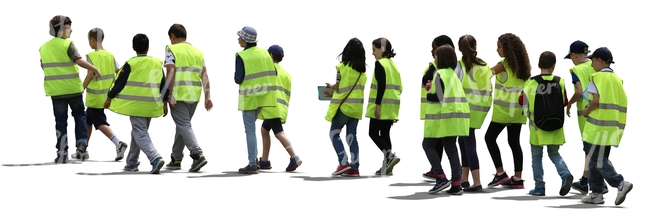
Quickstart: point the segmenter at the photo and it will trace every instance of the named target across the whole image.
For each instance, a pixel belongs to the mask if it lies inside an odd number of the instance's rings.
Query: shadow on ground
[[[77,173],[77,175],[96,176],[102,176],[121,175],[145,175],[143,174],[152,175],[149,171],[140,171],[136,172],[126,171],[121,171],[123,172],[119,172],[99,173],[89,173],[81,172]],[[162,170],[161,169],[160,174],[168,173],[172,173],[172,171],[170,170]]]
[[[531,195],[521,196],[516,196],[496,197],[492,197],[492,199],[501,200],[527,201],[546,200],[560,200],[565,199],[576,200],[580,200],[583,196],[584,195],[572,193],[565,196],[558,196],[560,195],[554,196],[535,196]]]
[[[328,181],[347,180],[370,179],[371,178],[384,178],[388,176],[373,175],[369,175],[367,176],[352,177],[336,176],[317,177],[305,176],[291,176],[291,178],[300,178],[304,180],[305,181]]]
[[[546,206],[546,207],[551,208],[555,208],[574,209],[587,209],[606,208],[624,208],[626,207],[618,206],[607,206],[595,204],[585,203],[582,203],[578,204],[569,205],[551,206]]]
[[[436,194],[430,194],[427,192],[416,192],[410,195],[400,196],[394,196],[386,197],[390,199],[405,200],[425,200],[439,198],[445,197],[449,197],[452,196],[444,192],[440,192]]]
[[[59,165],[74,164],[79,164],[87,162],[102,162],[111,163],[120,162],[112,160],[110,161],[89,160],[84,161],[78,160],[70,160],[65,164],[57,164],[53,162],[37,163],[17,164],[2,164],[2,166],[9,167],[20,167],[39,166]]]
[[[404,200],[424,200],[452,196],[448,194],[444,191],[434,194],[430,194],[427,192],[417,192],[410,195],[398,196],[393,196],[387,197],[391,199]],[[462,194],[476,194],[495,193],[497,192],[511,190],[507,188],[486,188],[481,191],[469,192],[465,192]],[[388,185],[391,186],[428,186],[433,187],[435,184],[435,182],[429,182],[425,181],[424,183],[399,183]],[[454,197],[458,195],[453,195]]]

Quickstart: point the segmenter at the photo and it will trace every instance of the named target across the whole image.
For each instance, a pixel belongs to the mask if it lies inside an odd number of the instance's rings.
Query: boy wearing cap
[[[268,51],[257,47],[257,33],[255,29],[248,26],[237,32],[239,45],[244,49],[236,54],[236,63],[234,79],[235,83],[239,84],[238,110],[242,111],[243,121],[245,129],[248,153],[248,165],[239,169],[239,173],[246,174],[256,174],[258,170],[257,152],[257,142],[255,130],[255,123],[263,107],[276,107],[277,101],[277,91],[272,91],[271,86],[275,86],[276,80],[277,72],[272,59]]]
[[[277,107],[268,107],[262,108],[259,118],[263,120],[261,131],[263,142],[263,153],[259,163],[259,169],[272,169],[271,164],[268,159],[270,151],[271,142],[269,130],[272,130],[276,138],[279,140],[290,156],[290,162],[286,169],[287,172],[295,171],[302,163],[302,161],[295,153],[289,140],[286,136],[282,126],[286,121],[287,118],[291,92],[291,76],[278,64],[283,60],[284,54],[283,48],[278,45],[272,45],[268,50],[268,51],[272,58],[277,72],[276,85],[272,89],[277,91]]]
[[[619,205],[624,202],[626,196],[633,187],[632,183],[625,181],[622,175],[617,173],[609,159],[611,147],[618,147],[622,138],[626,122],[627,105],[628,101],[623,82],[613,71],[609,66],[614,63],[612,54],[607,48],[603,47],[595,50],[592,55],[588,56],[592,62],[592,66],[597,72],[591,75],[590,81],[587,90],[591,99],[588,106],[581,112],[586,118],[586,122],[584,128],[582,138],[590,149],[589,156],[589,183],[592,193],[583,197],[581,202],[599,204],[604,203],[602,193],[604,184],[602,181],[603,177],[611,187],[618,187],[618,193],[615,201],[615,205]]]

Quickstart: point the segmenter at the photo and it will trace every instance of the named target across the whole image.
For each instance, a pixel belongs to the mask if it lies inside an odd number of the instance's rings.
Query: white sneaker
[[[120,141],[119,146],[116,147],[116,156],[115,161],[118,161],[124,158],[124,155],[128,146],[126,143]]]
[[[625,181],[623,182],[623,186],[618,188],[618,193],[615,201],[615,205],[619,205],[623,203],[625,199],[627,194],[632,190],[633,186],[633,184],[629,182]]]
[[[591,193],[587,195],[582,197],[581,200],[584,203],[601,204],[605,203],[604,202],[602,194],[600,194],[597,196],[592,193]]]

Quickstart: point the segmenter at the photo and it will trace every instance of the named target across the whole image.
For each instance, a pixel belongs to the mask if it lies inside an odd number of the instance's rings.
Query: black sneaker
[[[68,161],[68,156],[66,155],[62,155],[64,156],[57,156],[55,160],[54,161],[55,164],[66,164]]]
[[[446,178],[441,178],[437,177],[436,179],[436,183],[433,188],[428,191],[429,194],[434,194],[446,189],[447,187],[448,189],[451,185],[451,182]]]
[[[509,178],[509,181],[500,184],[504,187],[510,188],[513,189],[524,189],[524,181],[523,179],[517,180],[515,180],[514,176]]]
[[[510,179],[508,175],[504,171],[504,173],[500,175],[496,174],[494,174],[494,178],[493,179],[488,185],[488,187],[494,187],[502,184],[506,182],[510,181]]]
[[[256,166],[252,166],[248,165],[243,168],[241,168],[237,171],[240,173],[243,174],[257,174],[258,172],[258,167]]]
[[[468,186],[469,187],[464,187],[463,190],[465,192],[477,192],[482,191],[482,185],[478,185],[474,187]]]
[[[193,163],[189,171],[190,172],[198,172],[202,167],[206,165],[208,161],[207,161],[203,155],[204,154],[201,154],[197,155],[191,155],[192,160],[193,158]]]
[[[448,190],[445,192],[452,195],[462,195],[463,193],[464,192],[462,187],[460,186],[453,186]]]
[[[470,183],[468,182],[462,182],[461,185],[462,188],[466,188],[470,187]]]
[[[165,168],[168,170],[180,170],[181,168],[181,164],[182,160],[176,160],[172,158],[171,157],[171,161]]]
[[[576,181],[571,184],[571,188],[579,192],[584,195],[588,194],[588,189],[589,191],[588,185],[582,185],[581,186],[580,181]]]

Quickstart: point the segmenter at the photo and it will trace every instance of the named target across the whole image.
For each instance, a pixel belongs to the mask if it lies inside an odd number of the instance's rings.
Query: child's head
[[[600,71],[604,68],[608,68],[612,64],[614,64],[613,57],[611,52],[608,48],[604,47],[603,47],[596,49],[592,54],[587,57],[592,60],[592,66],[596,71]]]
[[[149,46],[149,40],[146,34],[136,34],[133,38],[132,42],[134,51],[139,54],[145,54],[148,52]]]
[[[435,52],[436,50],[439,46],[448,45],[454,48],[454,44],[451,38],[446,35],[441,35],[437,37],[432,41],[432,51],[431,49],[432,56],[436,57],[435,56]]]
[[[477,53],[476,46],[477,45],[476,40],[473,36],[468,34],[460,37],[458,43],[459,49],[462,54],[462,60],[465,66],[466,72],[469,72],[472,68],[474,64],[483,65],[487,64],[481,59],[477,57]]]
[[[382,38],[384,37],[373,40],[372,45],[372,50],[373,55],[377,61],[378,60],[384,58],[391,58],[395,57],[396,53],[394,53],[394,51],[390,42],[390,41],[385,38]]]
[[[361,73],[366,73],[366,66],[365,62],[366,60],[365,49],[361,41],[357,38],[353,38],[348,41],[343,51],[339,56],[342,63],[351,67],[355,70]]]
[[[282,47],[278,45],[273,45],[269,47],[268,51],[272,58],[275,63],[278,63],[282,61],[284,56],[284,52]]]
[[[546,52],[541,53],[539,60],[538,65],[541,70],[547,70],[551,73],[552,73],[555,67],[556,61],[556,57],[554,53],[549,51],[544,51]]]
[[[438,47],[434,53],[434,58],[436,63],[436,67],[439,69],[444,69],[449,68],[454,69],[456,66],[458,62],[456,54],[455,49],[449,45],[443,45]]]
[[[531,74],[531,68],[528,54],[526,48],[524,44],[519,37],[511,33],[507,33],[502,35],[498,38],[497,49],[499,56],[503,57],[509,68],[515,73],[516,77],[522,80],[526,80],[530,78]]]
[[[50,35],[54,37],[58,37],[66,39],[70,37],[72,31],[71,26],[71,20],[69,17],[61,15],[56,15],[51,19],[49,23],[50,27]]]
[[[98,44],[102,44],[104,37],[104,33],[102,29],[98,28],[94,28],[90,30],[88,34],[88,39],[90,47],[95,50],[96,49]]]
[[[240,47],[245,48],[243,47],[252,46],[256,46],[257,40],[257,32],[254,28],[246,26],[241,29],[241,30],[237,32],[238,37],[239,36],[238,40]]]
[[[181,24],[173,24],[168,31],[168,35],[170,40],[172,44],[174,44],[185,41],[187,33],[185,27]]]
[[[571,59],[574,65],[576,65],[582,63],[586,58],[589,52],[589,47],[585,42],[578,40],[576,41],[575,41],[570,45],[570,49],[569,53],[565,56],[565,59]]]

